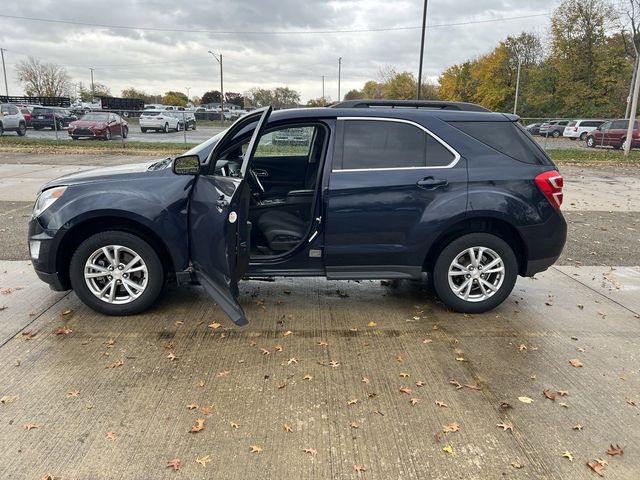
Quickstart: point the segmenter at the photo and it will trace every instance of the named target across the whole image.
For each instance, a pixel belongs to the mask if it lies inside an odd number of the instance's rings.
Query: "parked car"
[[[532,123],[534,124],[530,124],[525,127],[528,132],[532,135],[539,135],[540,133],[540,128],[542,125],[542,123]]]
[[[33,108],[31,121],[32,125],[35,130],[39,130],[45,128],[50,128],[53,130],[63,130],[73,121],[77,120],[77,116],[73,114],[68,110],[60,107],[45,107],[39,106]]]
[[[128,123],[117,114],[108,112],[91,112],[84,115],[78,120],[71,123],[68,128],[68,134],[74,141],[84,137],[89,138],[102,138],[109,141],[114,136],[120,136],[127,139],[128,133]]]
[[[189,129],[196,130],[196,118],[194,113],[185,111],[184,112],[178,111],[169,112],[170,115],[178,119],[178,126],[179,130],[183,130],[185,127],[185,121],[186,123],[186,129],[189,130]]]
[[[585,141],[588,135],[588,133],[594,130],[605,122],[605,120],[589,119],[580,119],[569,122],[565,128],[562,136],[568,138],[571,140],[579,139]]]
[[[618,120],[607,121],[588,134],[586,140],[586,145],[591,148],[599,146],[610,146],[616,149],[624,148],[627,137],[627,133],[629,121],[625,119],[616,119]],[[640,147],[640,131],[638,121],[635,121],[632,133],[632,140],[631,147],[636,148]]]
[[[185,285],[197,280],[237,325],[248,323],[238,299],[238,281],[246,277],[325,276],[331,279],[421,279],[424,273],[445,306],[466,313],[484,312],[497,306],[509,296],[518,275],[531,276],[548,268],[559,257],[566,239],[566,224],[561,212],[563,179],[551,160],[512,115],[492,113],[476,105],[450,102],[357,101],[338,103],[335,108],[294,109],[272,112],[270,107],[255,110],[224,131],[178,157],[143,163],[75,173],[47,183],[39,190],[29,227],[30,259],[38,276],[57,290],[73,289],[81,300],[96,311],[111,315],[128,315],[145,311],[159,296],[166,278]],[[308,145],[273,145],[268,138],[291,129],[307,129]],[[419,108],[387,108],[401,105]]]
[[[563,134],[565,128],[571,120],[552,120],[554,121],[544,122],[540,128],[539,134],[543,136],[549,137],[558,138]]]
[[[150,130],[162,131],[167,133],[171,130],[179,131],[179,121],[177,117],[172,114],[172,112],[164,110],[144,110],[139,119],[139,124],[142,132],[144,133]]]
[[[13,104],[0,104],[0,136],[6,131],[14,131],[20,136],[25,136],[27,127],[26,121],[19,108]]]

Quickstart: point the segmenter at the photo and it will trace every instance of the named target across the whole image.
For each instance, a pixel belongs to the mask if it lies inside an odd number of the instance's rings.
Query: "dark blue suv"
[[[230,128],[175,159],[82,172],[49,182],[38,195],[29,229],[30,252],[37,275],[56,290],[73,289],[81,300],[97,311],[114,316],[139,313],[153,305],[167,280],[182,284],[198,281],[238,326],[248,322],[238,300],[238,281],[246,277],[325,276],[330,279],[427,279],[444,304],[457,311],[471,313],[487,311],[502,303],[512,291],[517,275],[530,276],[551,266],[561,253],[566,237],[566,224],[560,211],[563,181],[551,160],[519,123],[516,116],[489,112],[476,105],[447,102],[352,101],[325,108],[276,111],[264,107],[238,120]]]

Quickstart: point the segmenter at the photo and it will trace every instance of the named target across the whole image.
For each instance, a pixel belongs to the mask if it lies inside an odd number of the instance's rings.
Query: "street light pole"
[[[220,78],[221,92],[220,90],[221,96],[221,119],[224,123],[225,118],[224,111],[224,99],[223,76],[223,61],[222,54],[217,55],[211,51],[207,52],[212,55],[220,65]]]
[[[187,105],[189,102],[190,94],[189,96],[190,88],[192,87],[185,87],[185,88],[187,91]]]
[[[4,48],[0,48],[0,52],[2,59],[2,63],[4,78],[6,96],[9,97],[7,79],[5,63],[4,54],[5,49]],[[7,97],[7,102],[8,100],[8,98]]]
[[[420,52],[419,67],[418,77],[417,94],[417,100],[420,100],[421,95],[422,73],[423,68],[424,48],[425,43],[426,23],[428,0],[424,0],[423,15],[422,29],[421,42]]]
[[[94,78],[93,73],[95,68],[89,67],[91,74],[91,91],[92,95],[91,102],[93,102],[93,99],[95,95]]]
[[[324,107],[325,105],[325,77],[323,74],[322,79],[322,101]]]
[[[514,115],[517,114],[518,102],[519,91],[522,61],[521,57],[518,57],[517,79],[516,84],[515,98],[514,105]]]
[[[338,96],[337,101],[341,101],[341,69],[342,57],[339,57],[338,62]]]

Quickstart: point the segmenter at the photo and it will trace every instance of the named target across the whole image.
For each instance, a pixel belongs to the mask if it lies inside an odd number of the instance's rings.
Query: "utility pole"
[[[515,93],[514,110],[514,115],[517,114],[518,100],[520,84],[520,80],[522,61],[521,57],[519,55],[518,60],[517,74],[516,89]]]
[[[323,74],[322,79],[322,101],[324,107],[326,105],[325,98],[325,77]]]
[[[212,55],[220,65],[220,79],[221,91],[220,89],[221,97],[221,119],[223,123],[225,119],[224,110],[224,99],[223,76],[223,61],[222,54],[217,55],[211,51],[207,52]]]
[[[416,100],[420,100],[421,95],[422,73],[423,67],[424,47],[425,43],[426,23],[428,0],[424,0],[423,15],[422,29],[421,40],[420,54],[419,65],[418,79]]]
[[[637,68],[635,72],[634,81],[634,88],[632,97],[630,114],[628,120],[628,125],[625,144],[624,145],[624,157],[628,158],[631,148],[633,135],[637,113],[638,102],[638,98],[640,91],[640,68]],[[636,48],[636,56],[637,58],[640,54]]]
[[[338,62],[338,96],[337,100],[340,101],[341,101],[341,69],[342,57],[339,57]]]
[[[93,102],[93,98],[95,97],[94,76],[93,73],[95,68],[89,67],[91,74],[91,91],[92,95],[91,102]]]
[[[190,88],[192,87],[185,87],[185,88],[187,91],[187,105],[189,102],[190,94],[189,96]]]
[[[5,63],[4,54],[5,49],[4,48],[0,48],[0,53],[2,58],[2,62],[4,78],[6,96],[9,97],[7,79]],[[8,98],[7,97],[7,102],[8,100]]]
[[[631,100],[633,95],[635,80],[637,73],[640,61],[640,57],[637,55],[634,64],[634,69],[632,77],[632,81],[630,85],[629,94],[627,98],[627,102],[625,115],[625,119],[629,119],[630,117]]]

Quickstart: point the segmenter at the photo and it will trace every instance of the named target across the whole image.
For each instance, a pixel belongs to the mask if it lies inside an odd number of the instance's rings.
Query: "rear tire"
[[[556,130],[552,133],[552,137],[556,139],[560,137],[560,132]]]
[[[148,132],[147,131],[147,128],[141,128],[141,132],[144,133]]]
[[[4,128],[2,123],[0,121],[0,134],[1,136],[4,132]]]
[[[148,243],[135,235],[119,231],[106,231],[94,235],[82,242],[73,255],[69,269],[69,273],[72,287],[78,297],[89,307],[103,314],[122,316],[138,314],[149,308],[157,299],[165,282],[163,268],[157,253]],[[138,296],[131,296],[124,284],[125,279],[120,280],[121,284],[111,286],[116,289],[112,302],[108,300],[111,289],[107,288],[101,297],[98,291],[111,282],[117,282],[115,276],[91,277],[97,270],[87,266],[93,264],[104,270],[112,266],[112,272],[126,272],[126,263],[131,262],[135,254],[141,259],[131,267],[145,266],[146,272],[137,271],[128,275],[129,283],[141,286]],[[116,265],[105,260],[101,249],[105,248],[112,253],[114,245],[119,247],[119,260]],[[129,287],[130,291],[136,292],[135,287]]]
[[[122,138],[126,139],[128,136],[128,129],[127,127],[123,127],[122,132]]]
[[[27,128],[25,123],[21,122],[19,125],[17,132],[18,136],[23,136],[26,134]]]
[[[472,233],[460,237],[450,243],[442,250],[435,263],[432,276],[434,289],[441,301],[450,308],[461,313],[481,313],[491,310],[501,304],[509,295],[514,287],[518,272],[518,262],[512,249],[506,242],[497,236],[485,233]],[[481,255],[474,261],[469,254],[470,249],[474,251],[474,256]],[[483,267],[486,273],[482,272]]]
[[[586,146],[589,148],[594,148],[596,147],[596,143],[594,137],[590,136],[588,136],[586,140]]]
[[[110,140],[112,139],[112,134],[110,129],[108,127],[105,132],[105,140],[109,141]]]
[[[169,133],[169,127],[168,123],[165,123],[163,130],[164,133]]]
[[[587,134],[588,133],[584,132],[580,135],[580,140],[583,141],[585,141],[587,138]]]

